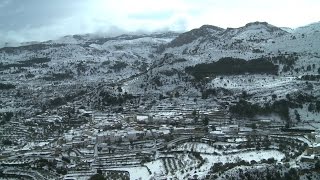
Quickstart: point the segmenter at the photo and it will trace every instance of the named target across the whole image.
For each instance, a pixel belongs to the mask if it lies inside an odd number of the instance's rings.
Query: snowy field
[[[195,149],[196,152],[200,152],[200,154],[204,160],[204,163],[198,169],[199,161],[194,157],[189,155],[183,154],[184,155],[178,154],[167,155],[161,158],[151,162],[147,163],[143,167],[139,167],[117,168],[112,170],[119,170],[128,171],[130,174],[130,179],[134,180],[139,179],[143,180],[144,179],[156,178],[157,179],[163,177],[168,178],[170,177],[179,179],[183,179],[187,178],[190,174],[194,175],[198,175],[199,178],[204,178],[210,170],[211,167],[216,163],[234,163],[239,162],[243,160],[247,162],[255,161],[260,162],[264,159],[274,158],[278,162],[285,158],[285,154],[276,150],[268,150],[252,151],[235,153],[224,155],[223,156],[221,151],[202,143],[195,143],[192,147],[191,144],[193,143],[186,143],[176,149],[179,150],[190,150],[191,147]],[[215,155],[212,153],[217,153],[220,155]],[[149,173],[148,168],[150,171]]]

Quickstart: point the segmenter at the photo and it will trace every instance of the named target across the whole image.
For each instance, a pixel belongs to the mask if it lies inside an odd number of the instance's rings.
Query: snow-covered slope
[[[152,99],[158,99],[159,95],[172,98],[177,94],[195,99],[201,97],[204,90],[211,89],[217,89],[215,100],[233,102],[245,91],[251,95],[251,102],[275,101],[269,97],[275,94],[279,99],[285,98],[287,94],[308,90],[308,93],[314,94],[319,88],[319,84],[314,83],[308,84],[304,81],[300,81],[297,77],[308,74],[318,74],[320,70],[320,25],[316,23],[290,31],[287,31],[264,22],[252,22],[242,27],[225,29],[208,25],[180,34],[170,32],[136,35],[123,35],[116,37],[109,37],[94,35],[80,35],[66,36],[59,39],[40,43],[33,42],[20,47],[6,47],[0,49],[0,64],[1,82],[9,82],[17,86],[17,90],[21,86],[32,86],[36,84],[38,88],[45,85],[49,87],[53,84],[90,84],[95,88],[99,83],[99,88],[105,86],[114,88],[114,84],[122,85],[123,92],[144,96]],[[255,76],[244,74],[225,77],[219,75],[210,80],[209,76],[206,84],[196,83],[192,75],[185,72],[185,67],[214,62],[225,57],[240,58],[246,60],[263,58],[279,66],[278,76],[263,74],[259,76]],[[291,58],[292,62],[282,62]]]
[[[259,42],[275,38],[286,34],[288,32],[283,31],[282,29],[269,24],[265,22],[256,22],[252,23],[248,23],[243,27],[233,29],[231,28],[227,29],[222,35],[225,39],[236,39],[241,40],[254,41]]]
[[[319,23],[316,23],[290,31],[286,31],[281,28],[276,27],[265,22],[255,22],[253,23],[249,23],[242,27],[238,28],[232,28],[224,29],[212,26],[203,26],[199,28],[182,34],[166,46],[164,53],[170,53],[178,56],[183,57],[189,61],[191,65],[195,62],[199,63],[216,61],[223,57],[231,57],[247,59],[246,60],[264,57],[276,56],[280,54],[294,54],[300,57],[299,58],[295,65],[296,68],[301,68],[309,65],[318,64],[319,59],[320,39],[320,28]]]
[[[4,71],[11,71],[9,67],[17,67],[20,62],[36,58],[49,58],[51,62],[45,63],[49,66],[45,68],[35,66],[31,67],[23,67],[23,69],[35,75],[32,80],[41,79],[46,76],[56,73],[63,73],[70,70],[74,78],[80,80],[89,76],[91,80],[98,79],[106,79],[113,82],[143,72],[149,68],[158,55],[155,53],[160,45],[167,43],[178,35],[169,31],[168,33],[158,33],[142,35],[124,35],[116,37],[103,37],[95,35],[80,35],[66,36],[59,39],[45,42],[15,47],[5,47],[0,49],[0,61],[5,68]]]
[[[247,23],[244,27],[236,28],[232,28],[224,29],[212,26],[203,26],[198,29],[192,30],[181,35],[170,43],[167,46],[166,52],[175,53],[187,54],[192,55],[201,55],[202,58],[210,58],[218,54],[229,54],[238,53],[236,54],[245,53],[250,53],[253,51],[258,52],[263,51],[259,49],[261,44],[269,42],[271,43],[274,39],[290,34],[282,29],[264,22],[255,22],[253,23]]]
[[[136,87],[145,81],[150,81],[160,72],[159,78],[165,79],[161,74],[170,74],[176,76],[186,75],[184,71],[185,67],[208,62],[216,61],[224,57],[230,57],[241,58],[247,60],[264,57],[274,57],[279,55],[293,55],[298,58],[295,64],[291,67],[289,71],[282,72],[283,65],[280,65],[279,73],[285,75],[293,75],[297,76],[307,74],[317,73],[317,70],[320,66],[319,62],[320,36],[320,24],[316,23],[290,31],[286,31],[281,28],[276,27],[265,22],[255,22],[246,24],[244,27],[223,29],[215,26],[205,25],[191,31],[180,34],[170,32],[166,33],[159,33],[136,35],[123,35],[116,37],[109,37],[94,35],[80,35],[66,36],[59,39],[40,43],[34,43],[18,47],[7,47],[0,49],[0,61],[4,66],[35,58],[47,57],[51,59],[47,68],[24,67],[26,71],[35,74],[34,79],[40,79],[51,74],[64,72],[70,69],[76,79],[86,78],[95,79],[106,79],[113,82],[133,76],[142,73],[151,68],[152,74],[144,74],[149,78],[139,77],[143,82],[136,81],[131,85]],[[173,80],[179,84],[182,80]],[[169,76],[170,80],[166,80],[167,83],[173,81]],[[307,66],[314,66],[311,70]],[[185,82],[179,85],[184,86]]]
[[[293,94],[303,92],[307,92],[318,97],[317,92],[320,87],[316,82],[307,82],[298,80],[298,77],[308,74],[314,75],[319,73],[320,65],[320,36],[317,24],[313,24],[308,26],[291,31],[287,31],[264,22],[254,22],[243,26],[245,27],[224,29],[213,26],[203,26],[199,28],[182,34],[165,46],[162,53],[156,61],[149,72],[127,82],[124,87],[128,91],[135,94],[148,94],[146,93],[161,94],[169,98],[175,91],[193,98],[199,98],[204,90],[209,89],[217,89],[215,100],[222,99],[222,103],[227,100],[228,102],[237,101],[239,96],[244,92],[249,94],[248,98],[251,102],[260,104],[271,103],[277,100],[286,99],[287,94]],[[271,62],[279,66],[278,76],[264,74],[260,75],[250,75],[246,74],[231,76],[218,75],[213,79],[207,79],[207,84],[197,83],[193,82],[193,77],[185,72],[185,67],[216,61],[224,57],[232,57],[248,60],[260,58],[264,58],[277,59]],[[291,64],[286,61],[291,58],[295,60]]]
[[[317,22],[304,26],[297,28],[294,30],[294,33],[298,33],[303,34],[303,33],[307,34],[311,34],[315,32],[319,32],[320,30],[320,21],[318,22]]]

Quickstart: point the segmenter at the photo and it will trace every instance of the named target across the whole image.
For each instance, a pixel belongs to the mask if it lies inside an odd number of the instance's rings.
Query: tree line
[[[194,66],[190,66],[185,68],[185,72],[192,75],[197,80],[201,80],[206,77],[214,76],[219,75],[237,75],[249,73],[250,74],[272,74],[276,75],[278,72],[278,65],[275,65],[267,59],[262,58],[249,60],[248,61],[239,58],[225,57],[226,58],[222,58],[216,62],[198,64]]]

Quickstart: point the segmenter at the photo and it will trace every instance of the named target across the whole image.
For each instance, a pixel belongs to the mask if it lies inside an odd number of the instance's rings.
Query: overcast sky
[[[258,21],[266,21],[273,25],[293,28],[311,23],[320,21],[320,0],[0,0],[0,41],[4,42],[40,41],[58,38],[65,35],[103,32],[112,35],[126,32],[149,31],[163,31],[167,30],[180,31],[184,31],[199,27],[204,24],[209,24],[219,26],[224,28],[229,27],[239,27],[244,25],[249,22]]]

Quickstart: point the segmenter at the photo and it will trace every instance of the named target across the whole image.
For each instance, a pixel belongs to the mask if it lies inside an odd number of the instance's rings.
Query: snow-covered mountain
[[[319,84],[313,81],[309,82],[302,81],[296,79],[304,75],[317,75],[320,71],[320,58],[319,54],[320,44],[320,36],[317,30],[316,24],[312,24],[303,28],[305,33],[302,34],[299,29],[289,32],[264,22],[254,22],[243,26],[245,27],[224,29],[213,26],[204,26],[179,35],[176,39],[165,45],[161,45],[161,52],[151,68],[147,73],[126,82],[124,86],[125,90],[135,94],[146,94],[146,92],[157,94],[165,94],[169,97],[176,92],[195,98],[200,98],[205,90],[215,89],[219,92],[216,98],[218,99],[222,96],[229,101],[235,100],[244,92],[249,93],[251,101],[255,103],[271,103],[275,100],[271,98],[273,94],[280,99],[285,99],[287,95],[303,92],[309,93],[316,97],[320,97]],[[246,60],[259,59],[257,60],[265,59],[278,66],[278,76],[270,75],[261,72],[261,76],[242,74],[243,75],[226,76],[219,74],[212,79],[208,77],[206,84],[196,83],[191,75],[187,73],[185,67],[191,67],[199,64],[216,62],[225,57],[229,57],[238,58]],[[234,96],[227,95],[231,92]]]
[[[187,45],[187,48],[191,49],[194,47],[201,47],[199,53],[200,53],[209,49],[212,48],[223,50],[241,50],[241,47],[246,48],[250,47],[263,42],[288,34],[287,32],[281,29],[264,22],[255,22],[253,23],[247,23],[244,27],[236,28],[230,28],[224,29],[213,26],[203,26],[198,29],[192,30],[183,34],[182,34],[170,43],[169,43],[167,47],[172,48],[180,48]]]
[[[155,74],[159,73],[176,75],[179,74],[185,74],[184,69],[188,66],[197,65],[195,64],[213,62],[225,57],[241,58],[246,60],[255,59],[263,57],[275,57],[281,55],[295,55],[297,61],[290,68],[286,67],[280,62],[275,63],[280,67],[278,72],[282,75],[300,76],[300,75],[316,73],[320,66],[319,59],[320,40],[319,23],[316,23],[290,31],[286,31],[282,29],[264,22],[254,22],[238,28],[229,28],[225,29],[209,25],[205,25],[199,28],[180,34],[171,32],[136,35],[123,35],[115,37],[105,37],[91,34],[66,36],[59,39],[40,43],[34,42],[23,46],[15,47],[5,47],[0,50],[0,60],[3,74],[11,74],[11,78],[19,76],[21,81],[25,74],[33,74],[29,76],[27,80],[40,81],[55,74],[68,72],[76,80],[83,80],[94,81],[98,80],[110,82],[115,82],[141,74],[141,82],[128,82],[128,86],[139,86],[152,78]],[[36,63],[29,66],[25,65],[24,62],[36,58],[47,58],[51,60],[44,65],[41,63]],[[181,82],[168,76],[169,81]],[[15,68],[20,68],[19,73]],[[148,80],[143,76],[149,76]],[[180,86],[186,85],[183,82]],[[313,66],[310,71],[309,66]],[[152,72],[157,72],[157,73],[147,74]],[[134,88],[129,88],[132,92]]]
[[[86,78],[93,79],[108,79],[114,81],[137,74],[146,70],[158,55],[155,53],[160,45],[168,43],[178,35],[172,32],[165,33],[157,33],[142,35],[125,35],[114,37],[104,37],[93,35],[80,35],[66,36],[56,40],[38,43],[32,43],[16,47],[5,47],[0,49],[0,61],[5,70],[11,71],[11,67],[22,67],[25,72],[34,74],[33,80],[41,79],[45,76],[49,76],[55,73],[63,73],[67,70],[74,74],[76,79]],[[43,68],[35,66],[31,67],[24,67],[20,64],[26,61],[35,58],[48,58],[51,60],[47,63],[47,68]],[[108,73],[108,77],[104,76]]]
[[[218,60],[222,56],[245,57],[247,60],[271,53],[275,55],[279,50],[283,52],[291,52],[302,53],[307,51],[316,53],[320,47],[319,44],[320,40],[318,28],[320,29],[317,23],[291,31],[291,33],[279,28],[264,22],[255,22],[253,23],[249,23],[243,27],[237,28],[232,28],[224,29],[211,26],[203,26],[198,29],[192,30],[181,35],[167,45],[165,52],[169,53],[178,54],[198,55],[203,59],[208,61],[213,60]]]
[[[180,34],[171,32],[136,35],[123,35],[115,37],[106,37],[88,34],[67,36],[58,39],[40,43],[34,42],[16,47],[5,47],[0,49],[0,82],[7,87],[16,87],[9,96],[4,94],[2,102],[3,106],[0,110],[4,112],[26,108],[28,112],[38,112],[50,106],[53,98],[71,99],[82,93],[80,100],[91,108],[104,108],[100,95],[112,94],[117,97],[126,93],[139,97],[150,103],[167,98],[182,97],[176,101],[183,103],[185,99],[201,99],[207,103],[213,103],[224,107],[238,101],[245,95],[246,99],[251,103],[263,106],[282,100],[288,100],[288,97],[306,97],[311,96],[314,101],[302,102],[301,106],[292,106],[288,111],[288,117],[295,117],[294,111],[300,114],[307,114],[310,120],[315,120],[318,115],[313,111],[307,111],[309,106],[315,105],[315,100],[320,99],[320,84],[316,82],[317,76],[320,72],[320,25],[316,23],[290,31],[279,28],[264,22],[252,22],[242,27],[225,29],[208,25]],[[24,95],[13,101],[12,97],[18,98],[16,94],[21,95],[22,91]]]

